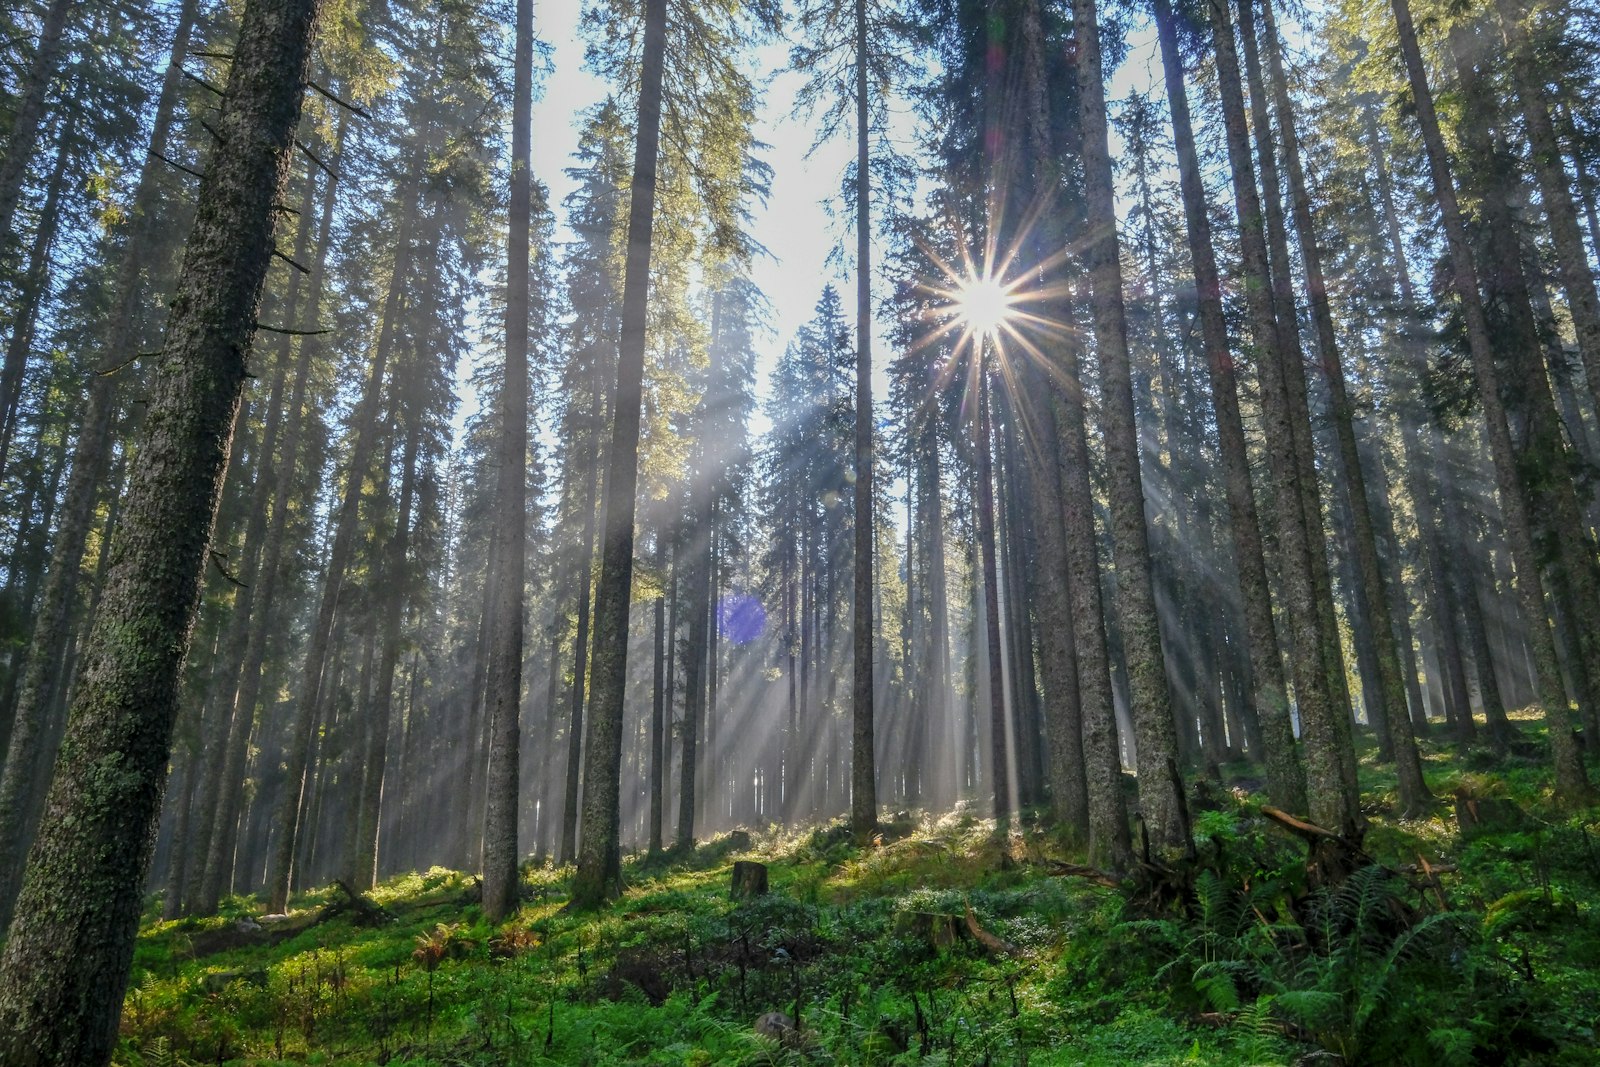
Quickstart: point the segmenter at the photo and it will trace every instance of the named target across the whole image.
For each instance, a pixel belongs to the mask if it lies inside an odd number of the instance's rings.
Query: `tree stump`
[[[1528,824],[1528,816],[1513,802],[1502,798],[1479,796],[1473,796],[1465,787],[1455,790],[1455,813],[1460,834],[1465,840],[1487,833],[1508,832],[1522,829]]]
[[[752,861],[734,861],[732,872],[732,897],[737,898],[746,898],[766,895],[768,891],[768,869],[764,864]]]
[[[898,913],[894,923],[894,932],[898,935],[923,941],[936,950],[943,950],[955,944],[962,935],[962,918],[957,915],[909,911]]]

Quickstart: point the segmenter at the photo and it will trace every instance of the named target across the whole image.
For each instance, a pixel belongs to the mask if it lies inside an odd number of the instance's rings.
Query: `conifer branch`
[[[342,99],[313,81],[307,80],[306,85],[337,105],[362,118],[371,119],[370,113],[360,107]]]
[[[271,254],[282,260],[301,273],[307,275],[311,273],[310,269],[299,263],[289,256],[278,249],[274,248]]]

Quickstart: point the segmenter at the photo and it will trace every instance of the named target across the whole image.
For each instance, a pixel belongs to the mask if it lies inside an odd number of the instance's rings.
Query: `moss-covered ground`
[[[838,827],[725,836],[688,855],[628,862],[623,899],[597,914],[564,911],[567,869],[529,869],[521,912],[499,929],[484,922],[470,876],[441,869],[394,878],[370,894],[391,919],[363,926],[347,911],[276,942],[206,951],[230,940],[262,940],[258,901],[234,897],[218,918],[147,924],[140,936],[116,1062],[127,1067],[174,1063],[720,1065],[801,1063],[1014,1065],[1287,1064],[1320,1051],[1319,1063],[1477,1063],[1600,1064],[1600,808],[1559,812],[1550,804],[1536,724],[1523,723],[1528,754],[1504,762],[1427,743],[1428,781],[1444,801],[1430,820],[1392,819],[1392,780],[1368,758],[1364,764],[1371,857],[1399,875],[1368,867],[1333,891],[1304,885],[1304,847],[1267,824],[1244,789],[1213,786],[1194,805],[1200,864],[1187,905],[1159,907],[1052,866],[1073,853],[1046,828],[1027,821],[1004,840],[971,814],[905,821],[879,844],[857,850]],[[1517,805],[1501,826],[1464,841],[1448,798],[1457,790]],[[741,857],[769,865],[770,893],[747,901],[730,898],[730,865]],[[334,887],[295,899],[291,911],[323,908],[341,897]],[[768,1012],[782,1012],[796,1027],[754,1026]]]

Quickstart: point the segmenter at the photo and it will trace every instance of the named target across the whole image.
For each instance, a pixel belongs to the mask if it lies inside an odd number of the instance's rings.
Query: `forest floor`
[[[1321,890],[1307,886],[1306,847],[1262,816],[1257,802],[1228,778],[1194,795],[1197,859],[1132,887],[1110,887],[1056,862],[1074,858],[1051,833],[1027,821],[1005,841],[971,814],[898,822],[877,846],[857,850],[838,825],[802,833],[728,834],[685,856],[627,862],[624,898],[595,915],[563,911],[569,869],[529,869],[521,913],[497,930],[483,920],[472,877],[439,868],[386,881],[357,906],[336,886],[296,898],[286,919],[263,918],[258,900],[233,898],[215,919],[148,922],[141,933],[115,1062],[123,1067],[234,1063],[531,1065],[980,1064],[988,1065],[1600,1063],[1600,807],[1560,813],[1550,805],[1538,722],[1521,722],[1520,753],[1504,761],[1426,741],[1428,781],[1443,802],[1429,820],[1394,819],[1392,777],[1366,753],[1362,766],[1370,861]],[[770,893],[738,901],[729,892],[735,858],[768,865]],[[1472,797],[1473,833],[1461,833],[1452,794]]]

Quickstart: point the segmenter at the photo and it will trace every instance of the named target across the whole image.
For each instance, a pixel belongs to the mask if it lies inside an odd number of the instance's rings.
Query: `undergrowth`
[[[1503,797],[1527,817],[1462,841],[1446,805],[1428,820],[1393,820],[1384,769],[1364,763],[1371,862],[1333,886],[1308,884],[1303,846],[1272,828],[1248,797],[1217,788],[1196,792],[1193,874],[1182,900],[1152,912],[1147,898],[1056,874],[1050,860],[1071,858],[1047,829],[1027,820],[1005,841],[970,813],[893,825],[872,848],[856,849],[840,827],[722,837],[691,854],[630,861],[624,898],[594,915],[565,912],[567,869],[525,870],[521,911],[498,929],[483,921],[469,876],[440,869],[396,877],[370,894],[393,921],[364,927],[349,913],[301,929],[277,944],[228,947],[228,933],[260,921],[258,903],[233,897],[219,918],[147,924],[139,944],[115,1063],[127,1067],[238,1063],[518,1065],[960,1065],[1287,1064],[1317,1050],[1350,1064],[1575,1064],[1600,1062],[1594,1035],[1600,1006],[1600,831],[1596,812],[1554,813],[1542,769],[1531,759],[1487,771],[1429,743],[1428,777],[1435,792]],[[729,867],[736,856],[769,864],[771,893],[745,902],[729,899]],[[295,899],[301,912],[337,902],[332,888]]]

